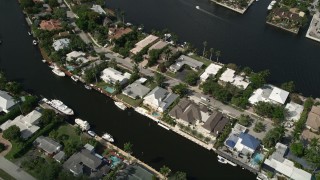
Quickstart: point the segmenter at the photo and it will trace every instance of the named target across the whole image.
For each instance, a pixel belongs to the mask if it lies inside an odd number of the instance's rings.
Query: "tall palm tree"
[[[214,52],[214,49],[212,48],[210,48],[210,61],[212,58],[212,56]]]
[[[122,22],[124,25],[124,22],[125,12],[123,11],[120,12],[122,18]]]
[[[221,51],[217,50],[215,53],[215,54],[217,58],[217,62],[219,62],[219,58],[221,55]]]
[[[207,41],[204,41],[203,44],[204,48],[203,51],[203,55],[201,56],[204,56],[208,42],[207,44]]]

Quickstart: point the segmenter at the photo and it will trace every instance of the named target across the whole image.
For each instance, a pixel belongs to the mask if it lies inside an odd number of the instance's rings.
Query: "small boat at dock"
[[[85,88],[89,90],[93,89],[92,88],[92,87],[88,85],[84,85]]]
[[[29,31],[28,30],[28,35],[31,36],[33,34]]]
[[[122,110],[126,110],[128,108],[125,106],[126,105],[121,102],[118,102],[116,101],[114,102],[116,106]]]
[[[35,40],[32,41],[33,45],[37,45],[39,43]]]
[[[47,60],[43,59],[42,62],[45,63],[46,61]]]
[[[76,82],[79,80],[76,76],[71,76],[71,79]]]
[[[227,163],[226,159],[222,157],[219,155],[216,157],[218,158],[218,162],[222,163],[223,164],[227,164]]]
[[[55,68],[51,71],[58,76],[63,77],[65,76],[65,73],[60,70],[61,69]]]
[[[113,137],[109,134],[108,133],[104,133],[102,137],[102,139],[103,139],[109,142],[114,142],[114,141]]]
[[[86,131],[90,129],[90,124],[88,122],[78,118],[75,119],[75,124],[77,124],[80,128],[81,130]]]
[[[94,137],[96,136],[96,133],[93,131],[90,130],[86,132],[91,136]]]

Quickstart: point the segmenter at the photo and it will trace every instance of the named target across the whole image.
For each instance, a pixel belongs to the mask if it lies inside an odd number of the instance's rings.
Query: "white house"
[[[302,105],[292,102],[289,103],[288,102],[285,108],[287,110],[286,119],[289,120],[298,121],[300,118],[301,114],[303,111],[304,107]]]
[[[249,98],[249,102],[252,104],[256,104],[256,103],[261,101],[265,102],[269,102],[277,104],[284,104],[289,94],[290,93],[286,91],[269,84],[265,85],[261,88],[258,89],[254,91],[252,96]]]
[[[7,92],[3,91],[0,90],[0,112],[2,112],[2,111],[6,113],[8,113],[10,108],[16,104],[16,103],[13,98],[13,97],[8,94]]]
[[[135,48],[134,48],[129,51],[133,54],[137,54],[144,48],[153,43],[159,39],[159,37],[152,35],[150,35],[148,36],[142,40],[135,44]]]
[[[215,64],[211,63],[205,70],[205,71],[200,77],[200,78],[202,82],[206,81],[209,76],[212,75],[214,77],[222,67],[222,66]]]
[[[17,117],[13,120],[9,120],[4,123],[0,126],[0,129],[3,131],[14,125],[18,126],[20,128],[21,136],[24,139],[26,139],[36,132],[40,127],[36,125],[38,124],[41,117],[41,113],[36,110],[34,110],[25,116],[21,115]]]
[[[176,60],[175,64],[174,64],[169,67],[169,71],[170,70],[175,73],[176,72],[180,70],[184,65],[188,65],[192,70],[197,71],[203,66],[203,63],[192,58],[188,56],[182,55]]]
[[[132,98],[132,99],[136,99],[137,97],[139,98],[143,98],[150,90],[149,88],[141,84],[139,80],[137,80],[137,81],[131,84],[124,88],[124,91],[123,89],[122,94],[126,95]]]
[[[64,49],[68,47],[70,43],[70,40],[67,38],[61,38],[63,39],[54,40],[53,45],[52,45],[55,51],[58,51]]]
[[[160,87],[156,87],[147,95],[144,98],[143,104],[144,104],[160,112],[164,112],[178,97],[178,95],[173,93],[170,93],[166,90]]]
[[[85,56],[85,53],[81,51],[73,51],[67,54],[66,55],[66,60],[69,61],[76,60],[77,58]]]
[[[92,8],[89,8],[95,12],[99,13],[100,15],[105,14],[106,14],[105,10],[99,5],[93,5]]]
[[[100,78],[104,81],[108,83],[115,84],[118,80],[121,85],[126,83],[129,79],[131,75],[132,74],[125,72],[127,73],[122,73],[114,69],[109,67],[109,68],[104,69],[101,74]]]
[[[227,68],[227,70],[222,73],[220,79],[219,79],[220,81],[218,82],[229,83],[230,83],[237,87],[242,89],[246,89],[247,87],[250,83],[250,82],[243,77],[238,75],[235,75],[235,71],[231,69]]]

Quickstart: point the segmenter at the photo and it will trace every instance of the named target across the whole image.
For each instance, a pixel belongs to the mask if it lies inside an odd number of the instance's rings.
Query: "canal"
[[[296,85],[297,90],[307,96],[320,97],[319,85],[320,83],[320,43],[305,38],[306,31],[309,25],[301,30],[299,34],[295,35],[272,27],[265,23],[267,12],[267,7],[271,0],[261,0],[253,4],[243,16],[225,8],[209,3],[209,0],[107,0],[107,6],[113,9],[119,8],[125,12],[125,21],[139,25],[143,24],[146,30],[156,29],[161,30],[167,28],[171,31],[177,34],[181,41],[185,41],[190,42],[196,46],[200,52],[202,52],[204,40],[208,42],[208,48],[212,48],[220,50],[222,55],[219,59],[224,63],[234,63],[242,67],[248,66],[257,71],[267,69],[271,71],[270,82],[277,85],[287,81],[294,81]],[[200,10],[195,9],[196,6],[200,6]]]
[[[158,126],[151,120],[132,111],[121,111],[113,104],[112,100],[96,92],[86,90],[82,84],[73,82],[70,78],[61,78],[54,75],[46,64],[42,63],[42,58],[37,47],[32,45],[32,38],[27,35],[28,28],[23,15],[16,0],[0,0],[0,37],[3,42],[0,46],[0,69],[6,73],[9,80],[15,80],[23,84],[24,88],[30,92],[50,98],[56,98],[61,100],[73,109],[78,117],[88,121],[100,135],[104,132],[112,134],[116,140],[115,144],[122,148],[124,143],[130,141],[133,145],[133,151],[135,156],[155,168],[158,169],[164,165],[168,166],[174,171],[183,171],[187,173],[189,179],[239,179],[239,177],[246,179],[255,179],[254,175],[238,167],[233,167],[229,165],[223,165],[218,163],[215,154],[170,131],[168,131]]]

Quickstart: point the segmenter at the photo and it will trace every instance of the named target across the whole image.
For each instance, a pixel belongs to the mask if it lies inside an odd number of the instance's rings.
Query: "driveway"
[[[16,179],[19,180],[36,180],[36,179],[27,173],[19,167],[6,159],[4,157],[0,157],[0,169],[4,170],[6,172]]]
[[[6,148],[5,150],[0,153],[0,156],[4,156],[11,150],[12,146],[10,142],[2,137],[2,133],[0,133],[0,143],[4,144]]]

